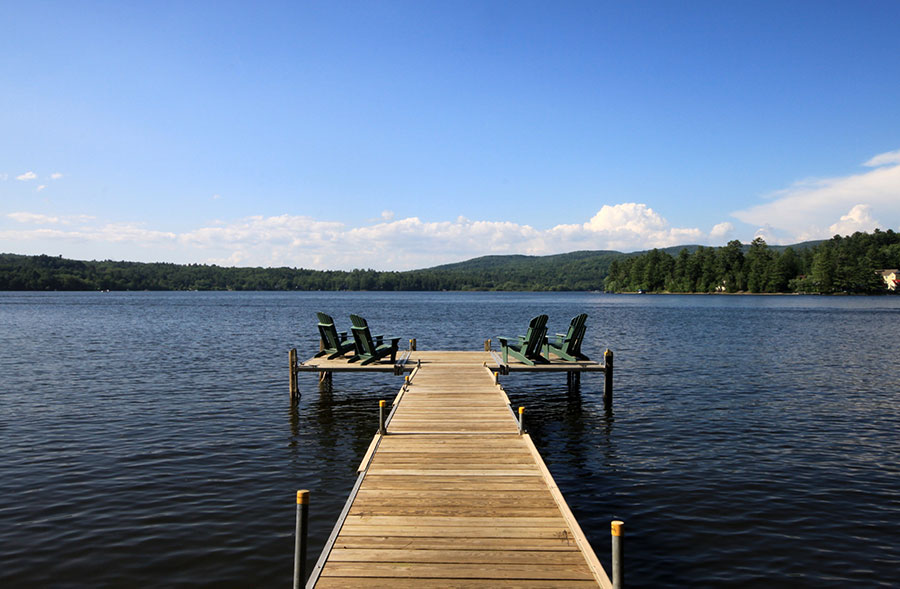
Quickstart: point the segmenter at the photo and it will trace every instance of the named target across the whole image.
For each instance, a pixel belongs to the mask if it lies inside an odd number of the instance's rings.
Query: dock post
[[[604,388],[604,404],[606,408],[610,408],[612,404],[613,396],[613,353],[610,349],[606,349],[604,356],[605,369]]]
[[[491,345],[492,341],[491,339],[487,339],[485,340],[484,341],[484,351],[486,352],[490,352],[491,350]]]
[[[385,425],[385,420],[384,409],[386,404],[385,400],[379,400],[379,434],[384,435],[386,434]]]
[[[417,340],[414,338],[409,340],[409,350],[412,351],[416,351],[417,349]]]
[[[292,348],[289,352],[289,356],[290,374],[289,383],[291,398],[294,399],[299,393],[297,369],[297,352],[296,348]]]
[[[306,577],[306,561],[308,526],[308,512],[309,490],[297,490],[297,497],[296,523],[295,536],[295,557],[293,583],[293,588],[298,589],[304,585]]]
[[[612,547],[612,577],[613,589],[624,589],[623,558],[623,550],[624,522],[617,520],[611,521]]]
[[[519,415],[518,424],[518,434],[521,435],[524,433],[524,412],[525,408],[521,405],[518,409],[518,417]]]

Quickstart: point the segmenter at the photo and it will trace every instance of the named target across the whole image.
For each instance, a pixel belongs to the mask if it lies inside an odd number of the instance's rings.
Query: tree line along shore
[[[722,293],[744,293],[877,294],[890,292],[883,276],[883,270],[900,268],[900,235],[890,230],[884,232],[876,229],[872,234],[859,232],[847,237],[837,236],[810,247],[771,249],[762,238],[756,238],[747,246],[733,240],[721,248],[698,247],[692,252],[682,248],[675,256],[656,250],[612,262],[605,283],[606,290],[619,292]]]
[[[900,233],[878,230],[787,247],[770,247],[759,237],[747,245],[735,240],[722,247],[684,246],[628,254],[614,251],[585,251],[547,256],[487,256],[459,263],[407,271],[381,271],[357,269],[350,271],[327,271],[291,268],[244,268],[197,264],[150,263],[113,261],[81,261],[43,255],[0,254],[0,290],[29,291],[138,290],[224,290],[329,291],[352,290],[392,291],[491,290],[518,291],[580,291],[700,293],[844,293],[875,294],[888,292],[881,270],[900,268]]]

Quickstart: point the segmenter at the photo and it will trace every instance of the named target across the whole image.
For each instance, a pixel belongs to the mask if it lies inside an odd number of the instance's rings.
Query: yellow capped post
[[[297,497],[295,539],[295,555],[293,582],[294,589],[299,589],[305,583],[306,575],[306,561],[308,530],[308,524],[309,490],[297,490]]]
[[[386,434],[384,409],[386,404],[386,400],[379,400],[379,434],[384,435]]]
[[[624,549],[623,545],[624,539],[624,522],[619,520],[613,520],[611,523],[612,547],[612,580],[614,589],[622,589],[624,586],[624,574],[623,569]]]
[[[518,424],[518,432],[521,436],[524,432],[524,413],[525,409],[522,405],[518,409],[518,417],[519,415]]]

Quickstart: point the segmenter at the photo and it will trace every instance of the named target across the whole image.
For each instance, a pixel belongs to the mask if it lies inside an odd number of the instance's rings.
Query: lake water
[[[514,405],[526,405],[528,428],[604,567],[609,561],[609,520],[620,518],[627,522],[626,573],[630,587],[790,587],[896,586],[900,564],[900,297],[694,296],[638,296],[572,293],[0,293],[0,586],[284,586],[291,583],[295,490],[311,489],[310,562],[314,562],[354,482],[356,468],[377,426],[377,399],[392,399],[402,381],[391,375],[335,375],[333,390],[320,392],[314,375],[300,375],[301,401],[292,408],[288,392],[288,349],[296,347],[302,360],[317,351],[314,310],[328,311],[343,325],[352,311],[366,316],[375,330],[418,340],[419,349],[480,349],[485,338],[523,332],[532,315],[549,313],[551,332],[564,331],[571,316],[589,313],[584,351],[598,360],[607,346],[615,352],[615,401],[611,413],[602,408],[602,375],[584,375],[579,392],[568,393],[564,375],[509,376],[502,379]]]

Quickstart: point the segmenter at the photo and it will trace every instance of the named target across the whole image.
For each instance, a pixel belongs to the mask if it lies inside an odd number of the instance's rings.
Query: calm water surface
[[[568,393],[563,376],[508,376],[503,382],[514,404],[527,405],[530,432],[602,562],[608,565],[610,519],[623,518],[627,526],[627,578],[632,587],[782,587],[895,586],[900,563],[900,369],[897,359],[900,297],[617,296],[580,293],[0,293],[0,586],[286,586],[292,572],[294,496],[298,487],[312,490],[310,562],[315,560],[355,479],[355,470],[376,428],[377,400],[394,396],[401,380],[389,375],[336,375],[331,392],[319,392],[315,376],[301,376],[302,399],[292,409],[287,390],[287,350],[296,346],[302,359],[317,350],[314,310],[327,311],[344,324],[352,311],[365,315],[376,330],[418,340],[419,349],[479,349],[485,338],[523,331],[530,316],[548,312],[551,331],[564,331],[572,315],[590,313],[585,352],[599,359],[607,346],[617,354],[614,411],[602,409],[602,376],[584,376],[579,392]]]

